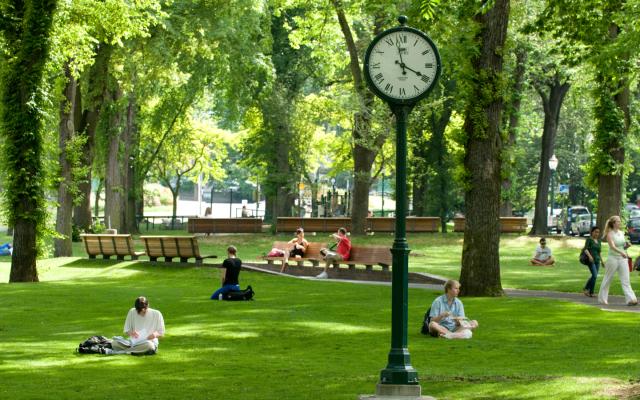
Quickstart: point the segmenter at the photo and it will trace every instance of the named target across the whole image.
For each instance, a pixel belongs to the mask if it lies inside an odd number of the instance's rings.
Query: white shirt
[[[550,258],[552,254],[551,249],[545,245],[544,249],[542,246],[538,246],[534,255],[534,258],[540,260],[540,261],[544,261]]]
[[[138,332],[145,331],[148,335],[156,331],[162,336],[165,332],[164,320],[162,314],[157,310],[150,308],[148,308],[144,316],[139,314],[135,308],[131,308],[127,315],[124,326],[124,332],[127,333],[134,330]],[[154,337],[153,342],[158,346],[158,339]]]

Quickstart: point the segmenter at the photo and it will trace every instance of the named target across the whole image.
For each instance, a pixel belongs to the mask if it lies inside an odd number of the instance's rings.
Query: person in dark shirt
[[[217,300],[221,297],[219,296],[232,291],[240,291],[239,280],[239,275],[242,264],[241,260],[236,257],[237,249],[233,246],[229,246],[227,250],[228,258],[224,260],[222,266],[221,277],[222,287],[214,292],[211,297],[212,300]]]

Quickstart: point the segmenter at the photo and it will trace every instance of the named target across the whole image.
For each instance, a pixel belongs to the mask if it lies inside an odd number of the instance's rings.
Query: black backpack
[[[112,349],[112,340],[100,335],[90,337],[83,342],[79,344],[77,351],[82,354],[99,354],[104,353],[104,349],[107,348]]]
[[[227,293],[223,295],[223,300],[231,301],[235,301],[252,300],[255,293],[250,285],[246,289],[238,291],[232,291]]]
[[[421,329],[421,333],[425,335],[430,335],[429,330],[429,325],[431,318],[429,315],[430,314],[431,306],[425,313]]]

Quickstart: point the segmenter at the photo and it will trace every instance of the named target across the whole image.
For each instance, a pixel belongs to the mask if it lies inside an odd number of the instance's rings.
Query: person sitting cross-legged
[[[536,249],[533,257],[530,261],[531,265],[546,266],[550,266],[554,264],[556,259],[552,256],[552,252],[550,248],[546,246],[546,238],[541,238],[539,242],[540,244]]]
[[[215,291],[211,296],[211,300],[219,300],[226,293],[240,290],[239,281],[239,275],[242,265],[242,261],[237,256],[237,249],[233,246],[229,246],[227,249],[228,258],[223,261],[221,275],[222,287]]]
[[[444,287],[446,293],[438,297],[432,303],[429,315],[430,321],[428,326],[430,335],[436,337],[441,337],[449,339],[468,339],[472,337],[472,330],[478,328],[478,321],[466,319],[463,304],[458,298],[460,287],[460,283],[455,280],[448,280]]]
[[[149,303],[146,297],[140,296],[135,300],[134,307],[130,309],[127,315],[124,326],[124,332],[128,335],[130,339],[125,339],[121,337],[114,337],[112,343],[112,349],[105,349],[105,354],[121,354],[144,355],[151,355],[156,353],[159,345],[158,338],[164,336],[165,332],[164,320],[160,311],[150,308]]]

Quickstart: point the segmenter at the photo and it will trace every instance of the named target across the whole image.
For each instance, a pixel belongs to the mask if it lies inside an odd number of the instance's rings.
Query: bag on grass
[[[637,257],[635,262],[634,263],[634,268],[636,271],[640,271],[640,257]]]
[[[83,354],[97,354],[104,353],[103,349],[107,348],[112,349],[112,340],[103,336],[97,335],[90,337],[78,345],[77,352]]]
[[[425,335],[430,335],[429,330],[429,325],[431,318],[429,315],[430,315],[430,312],[431,308],[429,308],[425,314],[424,317],[421,329],[421,333]]]
[[[232,291],[227,293],[223,295],[223,300],[231,301],[235,301],[252,300],[255,293],[250,285],[246,289],[238,291]]]
[[[579,262],[584,265],[588,266],[590,265],[590,261],[588,256],[586,253],[586,249],[583,249],[580,254],[579,258]]]

